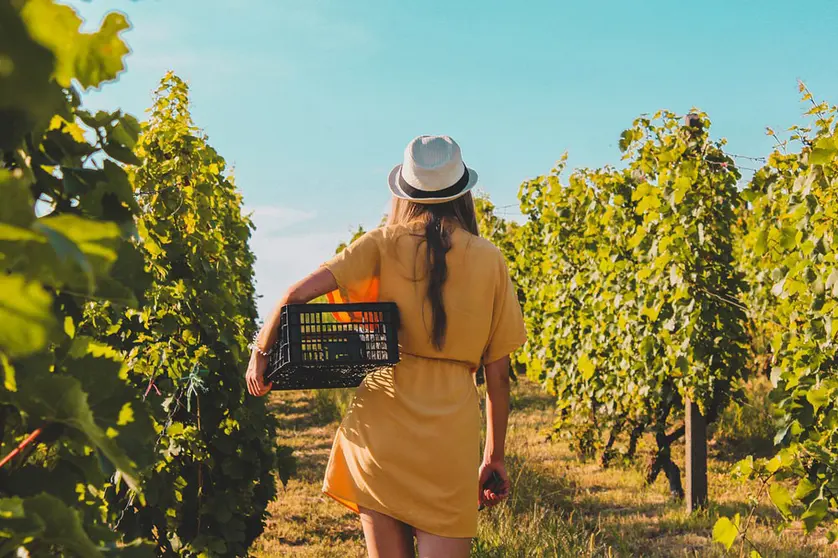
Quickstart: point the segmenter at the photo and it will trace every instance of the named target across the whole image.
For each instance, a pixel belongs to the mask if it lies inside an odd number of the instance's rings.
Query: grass
[[[752,402],[752,415],[728,414],[721,419],[709,464],[711,506],[704,512],[687,516],[681,503],[670,501],[664,477],[646,487],[641,467],[651,451],[649,438],[640,443],[637,466],[603,469],[595,463],[579,461],[564,443],[548,441],[547,435],[553,423],[553,401],[524,379],[514,384],[508,441],[508,467],[514,487],[507,504],[482,512],[472,557],[519,557],[540,556],[571,557],[640,556],[648,557],[725,556],[723,549],[711,540],[712,527],[719,514],[748,513],[756,486],[733,481],[726,475],[731,466],[730,449],[747,438],[759,446],[761,413],[758,395]],[[366,556],[358,517],[319,493],[330,445],[341,415],[350,401],[351,392],[335,390],[320,392],[293,392],[272,395],[272,408],[280,418],[280,442],[295,448],[299,471],[270,507],[271,518],[264,534],[253,547],[253,556],[361,557]],[[838,557],[838,547],[827,547],[822,533],[806,537],[797,525],[778,535],[770,528],[778,516],[765,495],[758,503],[750,536],[765,557]],[[673,450],[683,472],[683,445]],[[738,542],[729,556],[739,556]]]
[[[252,556],[263,557],[287,556],[337,558],[366,556],[360,524],[355,515],[323,495],[320,489],[333,437],[339,424],[338,406],[329,403],[330,398],[316,392],[299,392],[271,393],[271,410],[277,414],[280,424],[278,435],[280,443],[293,448],[297,463],[297,473],[284,489],[280,488],[277,499],[269,505],[270,517],[264,533],[256,542],[251,550]]]
[[[348,410],[354,396],[354,389],[322,389],[313,391],[313,407],[312,412],[321,418],[331,421],[339,422]]]
[[[769,397],[772,387],[770,380],[763,376],[757,376],[743,383],[743,395],[737,398],[735,403],[728,406],[713,426],[711,433],[717,458],[734,461],[749,455],[763,457],[771,455],[774,449],[773,438],[776,431],[772,405]]]

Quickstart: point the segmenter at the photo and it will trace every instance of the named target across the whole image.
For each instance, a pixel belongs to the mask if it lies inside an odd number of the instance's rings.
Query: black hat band
[[[464,172],[461,178],[453,185],[442,190],[432,191],[420,190],[415,188],[406,182],[402,175],[401,168],[398,177],[399,185],[402,191],[411,198],[419,199],[438,198],[446,198],[455,196],[459,194],[468,186],[469,180],[469,173],[464,164]]]

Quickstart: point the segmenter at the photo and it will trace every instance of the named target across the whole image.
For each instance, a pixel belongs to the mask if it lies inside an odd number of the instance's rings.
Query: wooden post
[[[706,506],[708,494],[707,471],[707,428],[705,419],[700,412],[698,405],[686,398],[685,403],[686,457],[686,509],[689,514]],[[700,132],[703,126],[699,114],[691,113],[685,117],[685,124],[690,135],[694,137]]]
[[[707,502],[708,491],[707,478],[707,433],[706,422],[697,405],[687,398],[685,413],[686,447],[686,511],[690,513],[705,506]]]

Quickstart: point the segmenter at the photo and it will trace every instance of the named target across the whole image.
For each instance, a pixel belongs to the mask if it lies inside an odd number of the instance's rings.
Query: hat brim
[[[398,198],[421,204],[438,204],[453,201],[463,196],[475,187],[478,181],[478,176],[477,172],[470,168],[466,167],[469,174],[469,179],[467,185],[458,193],[454,195],[446,197],[419,198],[413,197],[403,191],[399,184],[399,176],[402,168],[402,164],[398,164],[391,171],[388,178],[388,185],[393,195]]]

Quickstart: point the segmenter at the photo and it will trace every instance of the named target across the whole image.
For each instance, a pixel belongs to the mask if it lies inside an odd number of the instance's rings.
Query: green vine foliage
[[[108,491],[130,489],[140,494],[140,470],[149,465],[154,432],[147,407],[131,382],[122,355],[101,336],[87,334],[80,326],[85,310],[103,304],[135,308],[148,283],[141,256],[130,239],[136,234],[133,218],[138,209],[124,165],[138,162],[132,153],[140,129],[136,119],[120,112],[91,114],[80,107],[80,91],[111,81],[123,70],[123,56],[128,50],[118,34],[128,26],[123,16],[112,12],[93,33],[80,32],[81,20],[72,8],[49,0],[0,1],[0,214],[0,372],[3,380],[0,397],[0,556],[153,556],[153,548],[111,530],[121,511],[109,505]]]
[[[590,457],[599,453],[605,466],[616,454],[616,444],[624,433],[628,435],[625,457],[632,457],[640,434],[650,430],[655,433],[659,449],[649,467],[649,482],[664,470],[674,496],[682,493],[679,470],[670,458],[670,444],[684,434],[682,420],[685,397],[695,401],[711,420],[728,399],[732,383],[740,374],[744,356],[743,312],[736,300],[744,285],[733,260],[734,221],[739,200],[736,184],[739,175],[732,162],[708,136],[709,120],[698,114],[693,125],[685,127],[674,114],[663,112],[652,118],[638,118],[622,135],[625,169],[576,170],[563,185],[564,158],[552,173],[524,183],[520,190],[521,209],[528,221],[521,227],[513,228],[506,249],[523,304],[530,336],[529,345],[520,357],[530,376],[556,395],[559,418],[556,431],[570,434],[579,452]]]
[[[106,335],[127,352],[132,380],[154,408],[156,463],[142,474],[144,503],[127,491],[115,492],[113,500],[125,509],[119,528],[133,537],[153,538],[160,556],[245,556],[250,543],[263,531],[267,505],[276,494],[274,473],[277,465],[276,420],[267,410],[263,399],[247,396],[243,376],[257,319],[253,281],[254,257],[248,245],[253,224],[242,213],[242,200],[223,159],[191,121],[187,85],[172,73],[165,76],[156,94],[149,121],[144,124],[136,151],[144,163],[133,171],[132,181],[142,209],[137,222],[147,269],[153,280],[142,309],[119,313],[104,305],[87,314],[87,326]],[[285,482],[289,463],[283,463],[279,473]]]
[[[802,100],[812,106],[806,114],[816,121],[812,128],[794,127],[791,140],[803,145],[797,153],[788,153],[786,144],[779,145],[742,195],[750,203],[743,213],[744,233],[742,265],[751,286],[746,296],[754,329],[770,340],[771,379],[775,386],[773,398],[781,416],[775,442],[780,448],[774,458],[763,460],[749,458],[737,465],[736,474],[765,479],[771,499],[787,522],[800,520],[807,532],[826,524],[831,542],[838,538],[838,365],[836,346],[838,331],[838,247],[835,236],[838,225],[838,130],[836,126],[836,107],[814,102],[811,93],[801,84]]]
[[[520,273],[516,273],[519,269],[523,269],[523,265],[513,265],[521,256],[517,251],[516,242],[520,235],[520,226],[514,221],[500,216],[495,205],[486,193],[478,192],[473,196],[480,235],[489,240],[500,249],[507,263],[508,268],[518,286],[517,295],[522,308],[525,302],[524,289],[528,276]],[[517,375],[527,373],[520,351],[516,351],[511,357],[510,377],[517,380]],[[477,382],[481,385],[485,380],[482,366],[477,372]]]
[[[362,236],[367,232],[360,224],[357,229],[353,232],[351,237],[348,242],[343,242],[339,243],[335,251],[336,254],[341,252],[349,246],[353,242]]]

